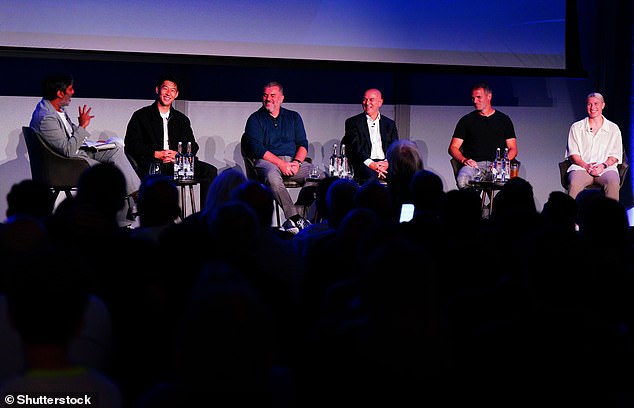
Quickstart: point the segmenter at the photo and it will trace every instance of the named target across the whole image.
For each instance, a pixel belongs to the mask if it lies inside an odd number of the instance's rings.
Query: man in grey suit
[[[140,180],[125,154],[123,146],[118,144],[112,149],[94,151],[83,148],[86,140],[90,138],[90,133],[86,130],[92,118],[91,112],[92,108],[85,105],[79,107],[79,125],[73,123],[64,108],[69,105],[74,92],[72,76],[65,74],[47,76],[43,83],[43,97],[34,110],[29,126],[44,139],[52,149],[67,157],[80,157],[86,160],[91,166],[100,163],[114,163],[122,172],[126,181],[127,194],[134,197],[140,186]]]
[[[385,180],[388,171],[388,164],[385,155],[390,144],[399,138],[395,121],[381,114],[379,110],[383,103],[382,94],[378,89],[367,89],[364,94],[362,105],[364,112],[349,118],[345,122],[345,133],[341,143],[345,147],[348,160],[354,171],[355,177],[359,182],[375,179]]]

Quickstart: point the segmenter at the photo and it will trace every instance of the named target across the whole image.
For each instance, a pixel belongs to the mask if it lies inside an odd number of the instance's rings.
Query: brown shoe
[[[133,192],[128,196],[131,197],[133,199],[134,203],[137,203],[138,201],[138,190]]]

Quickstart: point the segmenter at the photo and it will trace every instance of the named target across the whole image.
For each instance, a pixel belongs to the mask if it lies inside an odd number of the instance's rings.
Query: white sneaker
[[[292,220],[288,219],[282,224],[282,230],[283,230],[292,234],[292,235],[296,235],[299,231],[298,227]]]
[[[299,230],[302,230],[311,225],[310,221],[302,217],[300,217],[295,224]]]

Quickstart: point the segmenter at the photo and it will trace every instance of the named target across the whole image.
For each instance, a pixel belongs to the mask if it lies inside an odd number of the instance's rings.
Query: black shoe
[[[129,207],[127,212],[126,219],[131,221],[135,221],[138,214],[135,210],[137,208],[133,207]]]
[[[126,217],[127,220],[134,221],[136,218],[138,214],[136,210],[136,203],[138,199],[138,191],[135,191],[126,197],[127,202],[128,206]]]
[[[132,192],[128,197],[132,199],[134,202],[135,204],[138,200],[138,190],[133,192]]]
[[[282,225],[281,230],[285,231],[293,235],[297,234],[299,232],[299,228],[298,227],[294,221],[290,219],[287,219]]]

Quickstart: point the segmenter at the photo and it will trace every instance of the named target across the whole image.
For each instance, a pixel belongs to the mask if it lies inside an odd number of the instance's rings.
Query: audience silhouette
[[[78,267],[70,265],[52,270],[48,266],[50,262],[64,261],[51,247],[44,247],[39,253],[23,260],[21,267],[12,271],[6,294],[7,315],[13,327],[19,334],[21,349],[25,363],[23,371],[5,381],[0,387],[0,395],[18,395],[59,394],[88,395],[101,407],[123,407],[122,395],[118,384],[104,372],[72,359],[82,345],[73,345],[81,337],[85,341],[91,334],[93,343],[105,342],[105,338],[98,336],[95,330],[83,330],[82,326],[98,324],[99,315],[90,312],[91,295],[82,272]],[[84,319],[92,320],[84,323]]]
[[[30,215],[39,219],[46,220],[53,214],[54,204],[54,196],[50,188],[44,182],[28,179],[13,185],[7,196],[7,209],[6,214],[7,218],[18,216]]]
[[[400,139],[393,142],[389,147],[386,153],[386,159],[389,165],[386,179],[389,193],[390,192],[394,205],[398,211],[403,203],[412,203],[410,184],[412,179],[417,171],[423,170],[423,162],[417,147],[413,141],[406,139]]]
[[[144,178],[138,196],[139,225],[129,229],[119,223],[125,200],[125,178],[114,165],[100,164],[87,169],[80,179],[77,195],[54,206],[47,188],[29,180],[15,184],[7,196],[7,220],[0,225],[0,253],[4,261],[0,276],[0,390],[100,392],[103,405],[148,408],[168,406],[219,406],[291,408],[337,405],[522,406],[552,405],[626,407],[634,405],[634,301],[633,234],[623,205],[598,191],[584,190],[575,198],[555,190],[538,212],[531,183],[521,178],[510,179],[496,195],[490,218],[482,219],[480,196],[470,189],[444,191],[441,178],[414,160],[390,163],[391,176],[387,186],[376,181],[358,185],[354,180],[325,178],[316,187],[317,222],[295,236],[272,226],[274,202],[270,188],[231,168],[220,173],[209,188],[205,209],[180,221],[177,190],[172,180],[159,175]],[[400,222],[398,212],[405,201],[416,207],[411,221]],[[31,375],[44,369],[64,374],[51,381]]]
[[[214,209],[223,203],[229,201],[235,189],[247,180],[246,176],[240,171],[234,168],[230,168],[223,171],[215,178],[210,187],[208,192],[204,210],[202,211],[208,214],[214,211]]]
[[[179,203],[178,190],[172,178],[161,174],[153,174],[143,178],[138,192],[137,211],[139,223],[139,227],[134,229],[130,234],[132,238],[143,239],[147,239],[157,243],[160,235],[165,229],[173,225],[180,214],[181,209]]]

